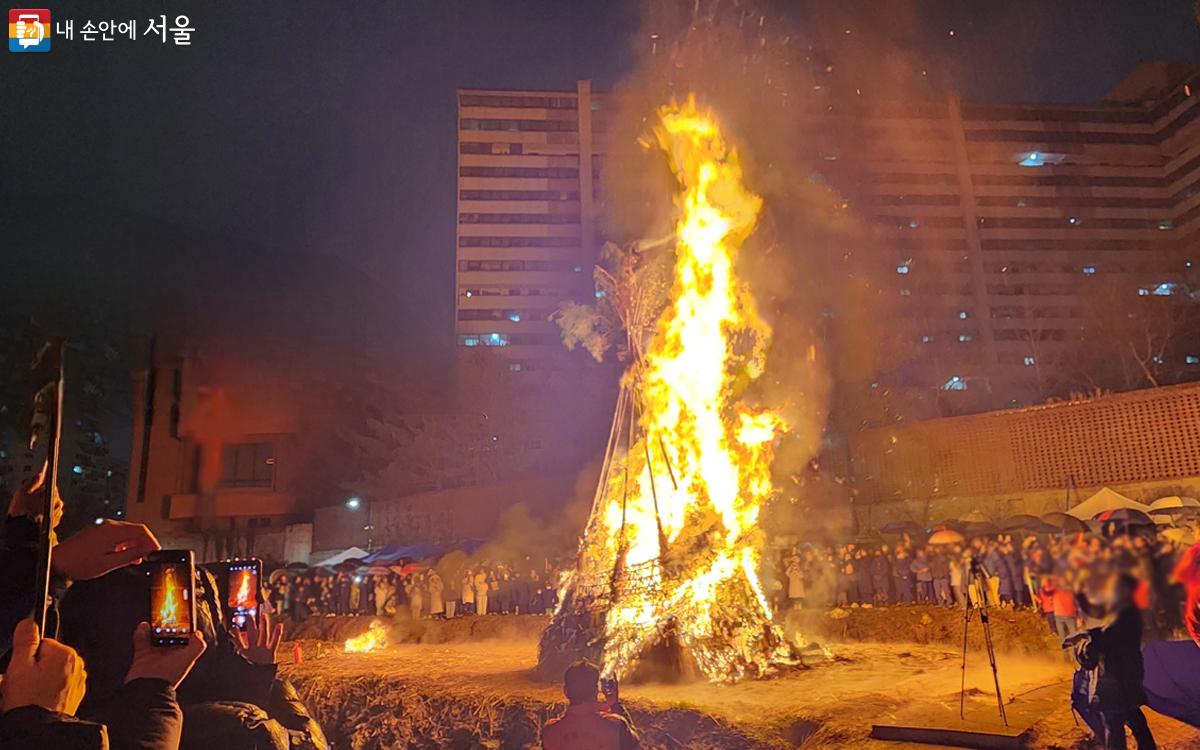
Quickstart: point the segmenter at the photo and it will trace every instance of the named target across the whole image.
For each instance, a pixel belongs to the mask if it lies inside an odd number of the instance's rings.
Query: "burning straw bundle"
[[[736,253],[755,227],[762,200],[744,187],[737,152],[726,144],[715,117],[689,101],[662,107],[654,136],[678,181],[674,254],[640,248],[608,252],[616,270],[597,269],[602,308],[590,316],[581,306],[567,306],[557,315],[567,346],[583,345],[599,358],[618,330],[626,334],[621,354],[629,364],[622,381],[601,478],[581,544],[576,568],[565,584],[560,609],[541,640],[539,667],[553,677],[572,659],[585,655],[601,662],[607,674],[626,677],[653,652],[673,673],[695,670],[718,682],[771,673],[791,656],[771,616],[757,573],[763,539],[757,524],[762,508],[774,491],[769,473],[775,441],[787,426],[776,413],[740,402],[739,395],[763,372],[771,329],[758,315],[752,294],[734,271]]]

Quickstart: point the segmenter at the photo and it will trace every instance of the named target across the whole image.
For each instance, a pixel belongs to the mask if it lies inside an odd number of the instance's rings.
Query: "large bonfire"
[[[737,152],[725,141],[715,117],[689,100],[661,107],[653,139],[665,155],[678,184],[673,264],[666,307],[639,332],[637,317],[644,304],[625,300],[622,321],[627,334],[630,364],[624,376],[607,457],[575,569],[564,585],[561,607],[543,637],[539,660],[548,673],[578,655],[599,659],[608,676],[627,677],[649,653],[665,654],[673,665],[696,669],[715,682],[769,674],[788,658],[788,647],[772,623],[770,608],[757,573],[764,538],[757,524],[764,505],[774,491],[770,469],[775,442],[786,426],[777,414],[745,405],[739,397],[763,371],[771,330],[759,316],[749,288],[735,273],[736,253],[755,227],[763,201],[744,186]]]

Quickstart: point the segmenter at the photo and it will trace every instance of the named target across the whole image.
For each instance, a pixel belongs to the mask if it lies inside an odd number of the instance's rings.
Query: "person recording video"
[[[7,665],[0,689],[0,748],[56,747],[68,750],[102,748],[141,750],[176,750],[179,746],[182,718],[175,691],[207,645],[198,635],[180,649],[168,652],[148,648],[146,622],[125,632],[137,657],[123,676],[117,710],[88,722],[74,716],[86,695],[86,663],[76,649],[40,632],[34,620],[27,617],[37,601],[37,566],[44,500],[41,476],[30,486],[14,493],[0,543],[0,651],[6,651]],[[52,573],[66,584],[104,575],[139,560],[158,549],[158,542],[143,525],[108,521],[88,528],[57,544],[54,534],[62,514],[62,501],[55,494],[49,528],[53,546]]]
[[[571,665],[564,674],[564,691],[569,705],[564,715],[548,721],[543,729],[542,742],[544,750],[636,750],[641,745],[626,712],[621,704],[616,680],[604,680],[602,698],[600,672],[595,665],[584,659]]]

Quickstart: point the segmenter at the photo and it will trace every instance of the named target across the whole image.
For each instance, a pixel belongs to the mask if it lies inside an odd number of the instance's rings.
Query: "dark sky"
[[[143,330],[172,325],[278,336],[306,346],[331,338],[373,343],[393,355],[445,361],[451,340],[455,154],[455,87],[572,88],[576,78],[591,77],[602,90],[621,78],[641,37],[632,3],[506,0],[152,2],[48,3],[56,19],[75,18],[76,40],[54,40],[51,54],[0,56],[0,237],[9,300],[70,301]],[[1200,61],[1197,28],[1189,0],[873,0],[797,0],[783,4],[797,28],[849,18],[888,32],[896,13],[897,45],[937,66],[946,65],[957,88],[969,99],[1094,101],[1142,58]],[[189,48],[141,38],[147,16],[187,14],[197,30]],[[139,40],[85,43],[77,37],[84,19],[139,19]]]

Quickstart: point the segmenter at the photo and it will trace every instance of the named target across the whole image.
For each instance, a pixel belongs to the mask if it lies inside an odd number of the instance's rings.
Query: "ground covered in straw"
[[[810,640],[824,639],[834,655],[776,679],[723,685],[623,685],[623,694],[647,748],[713,750],[790,747],[883,749],[897,746],[868,739],[872,723],[958,723],[962,625],[961,613],[914,607],[906,610],[847,610],[847,614],[793,613],[790,624]],[[541,723],[563,709],[560,687],[533,678],[537,636],[546,618],[463,618],[456,623],[399,623],[393,626],[393,645],[381,653],[343,654],[340,641],[364,631],[371,618],[334,619],[299,630],[305,663],[283,667],[339,747],[357,750],[397,750],[401,748],[535,748]],[[994,614],[993,626],[999,648],[1002,691],[1012,720],[1032,726],[1033,748],[1080,748],[1085,740],[1065,705],[1070,667],[1054,653],[1032,653],[1049,639],[1035,632],[1036,616],[1025,626],[1023,613]],[[982,650],[971,647],[968,663],[968,724],[982,728],[998,723],[991,674]],[[1174,722],[1156,717],[1151,721],[1168,750],[1200,746],[1196,733]],[[869,643],[854,640],[871,634],[879,639]]]

